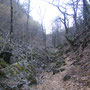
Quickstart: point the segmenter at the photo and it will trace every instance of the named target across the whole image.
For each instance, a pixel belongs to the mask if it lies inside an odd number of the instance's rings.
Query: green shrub
[[[29,73],[31,72],[27,69],[25,69],[26,74],[27,73]]]
[[[29,75],[28,79],[27,77],[28,81],[30,81],[29,85],[32,85],[37,83],[36,79],[35,78],[32,74],[29,74]]]
[[[11,77],[13,77],[14,73],[14,72],[11,68],[10,71]]]
[[[61,62],[56,61],[56,66],[57,68],[61,67],[62,63],[61,65]]]
[[[57,65],[61,64],[57,61],[56,64]]]

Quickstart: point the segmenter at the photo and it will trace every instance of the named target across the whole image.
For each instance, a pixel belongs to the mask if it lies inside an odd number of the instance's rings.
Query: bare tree
[[[83,2],[83,16],[85,25],[88,25],[90,20],[90,6],[87,1],[88,0],[82,0]],[[89,0],[89,2],[90,2],[90,1]]]
[[[61,23],[59,18],[58,20],[58,16],[54,21],[52,25],[52,43],[54,47],[55,48],[60,45],[60,34],[59,34],[61,30]]]
[[[28,0],[28,5],[27,16],[27,25],[26,30],[28,30],[29,19],[30,9],[30,0]]]
[[[28,9],[27,9],[27,23],[26,23],[26,31],[28,32],[29,31],[29,17],[30,17],[30,0],[28,0]],[[31,42],[31,37],[30,37],[30,42]],[[30,36],[32,36],[30,35]]]
[[[71,4],[74,14],[73,13],[73,17],[75,24],[76,30],[76,32],[78,28],[77,17],[78,5],[80,0],[71,0]],[[69,5],[70,5],[70,4],[69,3]]]
[[[28,4],[27,17],[27,22],[26,31],[30,34],[30,39],[29,44],[31,44],[31,32],[29,33],[29,22],[30,18],[29,20],[30,16],[30,0],[28,0]],[[32,53],[32,45],[30,46],[31,48],[31,60],[33,60]]]
[[[60,17],[60,18],[64,25],[65,26],[66,34],[68,34],[67,21],[66,23],[67,18],[66,20],[66,15],[70,15],[67,13],[66,12],[66,8],[62,6],[59,6],[59,4],[54,4],[54,2],[50,3],[49,1],[49,4],[52,4],[54,6],[59,10],[60,14],[64,15],[63,16],[63,18]],[[63,8],[63,10],[60,9]],[[55,0],[53,0],[53,1],[54,1]],[[58,1],[58,3],[59,3],[59,2]]]
[[[11,42],[13,30],[13,0],[10,0],[11,13],[11,17],[10,24],[10,42]]]
[[[43,14],[40,6],[38,2],[37,2],[39,6],[39,12],[38,13],[40,17],[41,27],[43,37],[43,41],[45,48],[46,51],[46,31],[44,23],[45,13],[46,15],[46,8],[48,7],[45,7],[45,10]]]
[[[60,0],[57,1],[56,2],[54,0],[52,2],[48,2],[50,4],[54,6],[59,10],[60,13],[61,14],[63,15],[63,17],[61,16],[61,17],[59,17],[60,20],[64,25],[66,33],[65,36],[68,41],[73,45],[74,39],[73,40],[70,38],[69,35],[68,35],[70,32],[69,32],[68,22],[70,21],[68,20],[68,16],[71,16],[72,17],[73,16],[74,22],[75,22],[76,30],[78,28],[78,23],[77,23],[77,9],[78,9],[78,2],[79,2],[79,0],[76,0],[76,1],[73,0],[72,1],[71,3],[67,3],[72,6],[74,14],[69,14],[69,13],[67,13],[67,8],[65,6],[62,5],[59,5],[60,2]],[[56,4],[56,2],[58,3]],[[55,3],[54,2],[55,2]],[[69,6],[70,7],[70,6]]]

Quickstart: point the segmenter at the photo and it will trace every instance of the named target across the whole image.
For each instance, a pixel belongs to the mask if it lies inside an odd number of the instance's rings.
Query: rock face
[[[0,69],[7,67],[9,64],[5,62],[1,57],[0,59]]]
[[[65,81],[69,80],[71,77],[70,75],[65,75],[63,79]]]
[[[1,75],[5,77],[2,77],[0,76],[1,77],[0,80],[1,78],[0,83],[0,90],[20,90],[20,88],[24,87],[22,88],[27,88],[24,90],[28,90],[29,85],[36,84],[35,73],[35,68],[34,64],[29,61],[26,60],[22,61],[21,61],[6,67],[6,68],[1,69],[4,75]]]
[[[10,58],[12,55],[12,53],[10,52],[2,52],[1,54],[0,52],[0,57],[4,59],[6,63],[7,61],[8,65],[10,62]]]

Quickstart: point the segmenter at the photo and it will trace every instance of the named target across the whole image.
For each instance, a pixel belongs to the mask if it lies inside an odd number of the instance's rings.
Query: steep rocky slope
[[[61,46],[57,49],[51,48],[45,51],[46,50],[41,49],[41,50],[36,48],[36,49],[34,48],[32,52],[33,60],[29,59],[31,58],[30,51],[26,50],[28,51],[27,55],[27,59],[26,61],[24,57],[22,60],[21,60],[15,63],[11,64],[11,65],[7,63],[2,59],[0,59],[0,89],[3,90],[14,90],[12,89],[19,90],[90,90],[90,42],[89,44],[90,37],[88,37],[87,40],[87,44],[83,49],[83,44],[84,42],[80,43],[82,44],[78,46],[80,47],[74,46],[74,47],[69,44]],[[78,40],[82,37],[80,35],[80,37]],[[23,55],[22,53],[21,57]]]
[[[90,90],[90,55],[89,57],[90,53],[90,44],[88,44],[88,45],[83,51],[78,53],[77,51],[73,51],[73,49],[72,48],[68,46],[63,48],[62,51],[63,49],[63,55],[60,57],[63,57],[66,64],[67,65],[62,65],[56,68],[55,66],[59,65],[59,62],[57,65],[57,61],[49,64],[47,68],[43,71],[42,72],[37,78],[37,80],[38,84],[31,87],[30,90]],[[52,70],[51,68],[52,66]]]
[[[11,90],[16,89],[14,90],[19,90],[21,87],[22,86],[25,88],[26,87],[22,85],[24,85],[26,85],[28,89],[29,85],[36,84],[35,73],[36,73],[36,69],[34,68],[36,68],[34,64],[32,62],[25,60],[23,61],[21,61],[13,64],[9,66],[9,64],[7,67],[0,69],[0,90]]]

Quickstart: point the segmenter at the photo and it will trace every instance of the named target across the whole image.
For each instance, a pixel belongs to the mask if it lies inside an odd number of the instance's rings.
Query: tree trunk
[[[90,16],[90,11],[89,10],[90,6],[86,0],[83,0],[83,16],[85,25],[88,25],[89,24]]]
[[[11,17],[10,24],[10,44],[12,41],[11,42],[12,37],[13,27],[13,3],[12,2],[14,1],[10,0],[11,13]]]

